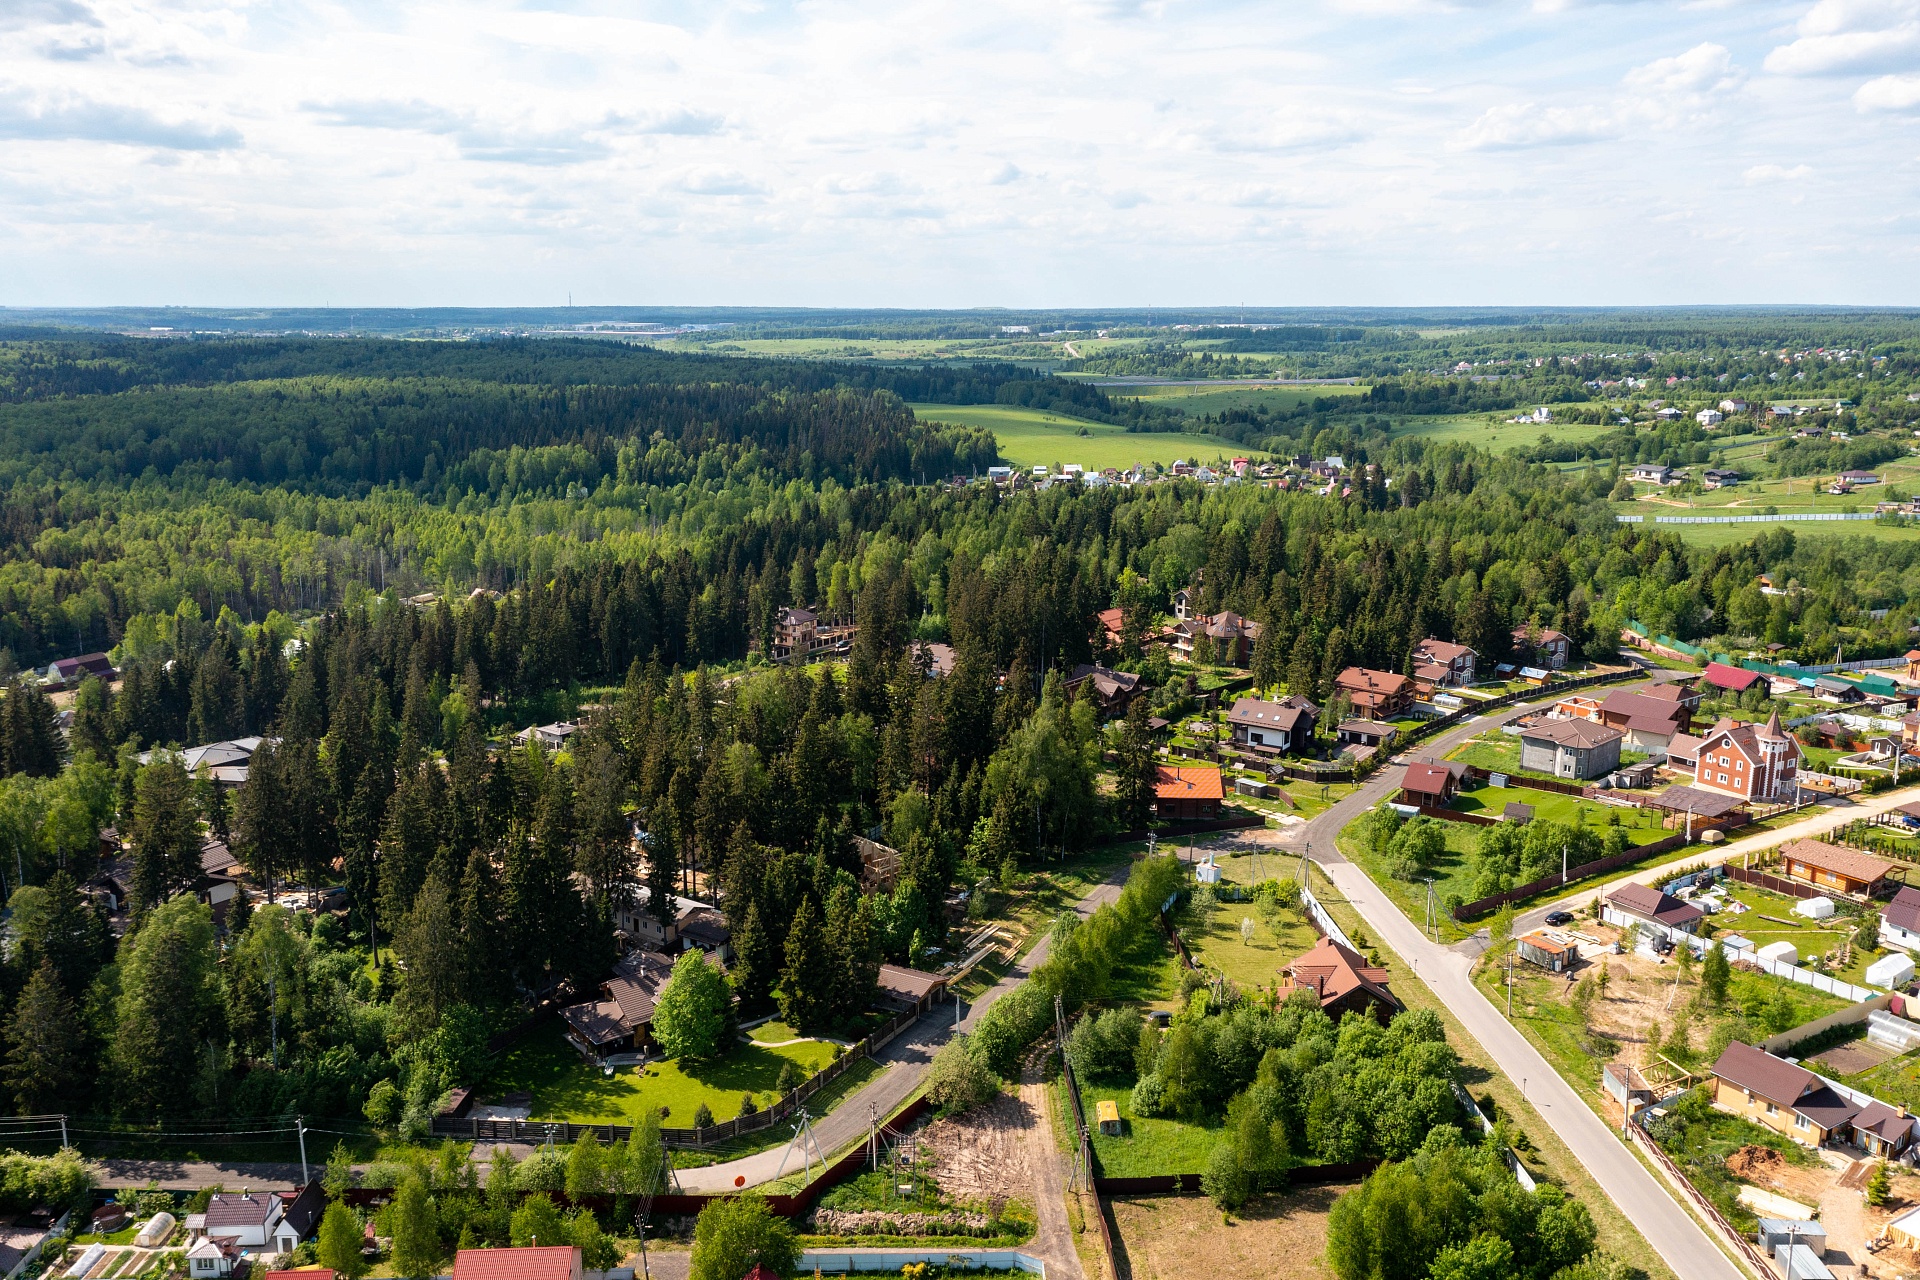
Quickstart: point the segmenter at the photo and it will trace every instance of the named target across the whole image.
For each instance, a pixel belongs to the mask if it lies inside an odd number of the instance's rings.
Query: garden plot
[[[1299,1280],[1330,1280],[1334,1272],[1324,1262],[1328,1215],[1335,1200],[1348,1186],[1307,1187],[1284,1195],[1254,1196],[1226,1225],[1211,1201],[1202,1196],[1113,1197],[1109,1200],[1117,1245],[1125,1271],[1137,1280],[1185,1280],[1197,1276],[1249,1276],[1282,1275]]]
[[[985,1202],[997,1210],[1012,1198],[1032,1195],[1033,1173],[1029,1167],[1025,1132],[1035,1121],[1031,1106],[1017,1094],[1006,1093],[961,1117],[936,1120],[915,1136],[917,1148],[931,1159],[934,1178],[947,1194],[959,1200]]]

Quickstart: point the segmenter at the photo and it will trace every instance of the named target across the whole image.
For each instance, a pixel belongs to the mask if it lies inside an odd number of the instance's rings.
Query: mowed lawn
[[[1477,813],[1493,817],[1501,816],[1510,802],[1533,806],[1535,820],[1556,822],[1570,826],[1582,822],[1604,835],[1610,818],[1617,815],[1631,843],[1637,845],[1649,843],[1673,834],[1661,826],[1648,811],[1610,806],[1572,796],[1530,788],[1484,786],[1461,792],[1453,807],[1456,811]]]
[[[1208,1158],[1221,1133],[1220,1125],[1196,1125],[1172,1118],[1135,1118],[1131,1112],[1131,1085],[1081,1081],[1081,1097],[1086,1110],[1099,1176],[1131,1177],[1184,1174],[1196,1177],[1205,1170]],[[1102,1135],[1094,1121],[1098,1101],[1114,1100],[1122,1120],[1121,1136]],[[1071,1105],[1065,1097],[1064,1080],[1061,1085],[1061,1114],[1071,1120]]]
[[[1203,922],[1191,908],[1183,911],[1180,922],[1184,938],[1198,966],[1221,972],[1244,991],[1275,985],[1280,967],[1315,946],[1320,938],[1298,908],[1283,911],[1276,930],[1268,928],[1251,902],[1218,904]],[[1250,941],[1242,937],[1242,920],[1253,921],[1253,935]],[[1273,867],[1292,873],[1287,863],[1276,857]]]
[[[1239,456],[1260,456],[1240,445],[1216,437],[1183,433],[1129,433],[1118,427],[1020,406],[915,404],[910,407],[923,420],[979,427],[994,432],[1004,462],[1020,468],[1077,464],[1090,469],[1124,468],[1139,464],[1170,464],[1179,459],[1207,463]]]
[[[1419,436],[1432,440],[1460,440],[1499,454],[1513,448],[1536,445],[1543,436],[1551,440],[1579,443],[1596,439],[1617,428],[1609,426],[1565,423],[1514,423],[1505,421],[1523,410],[1504,411],[1498,414],[1473,414],[1399,418],[1392,414],[1390,406],[1381,406],[1383,416],[1396,419],[1395,435]]]
[[[669,1061],[649,1063],[643,1068],[622,1067],[611,1078],[585,1063],[556,1030],[525,1039],[508,1053],[492,1082],[491,1094],[524,1090],[533,1093],[532,1117],[537,1120],[632,1124],[647,1108],[669,1108],[664,1123],[669,1127],[690,1127],[697,1107],[704,1102],[718,1122],[738,1115],[743,1094],[752,1093],[760,1107],[770,1102],[784,1064],[792,1062],[803,1080],[833,1060],[834,1046],[817,1040],[778,1047],[744,1043],[718,1059],[699,1062]]]
[[[1322,398],[1365,396],[1367,386],[1339,385],[1300,387],[1213,387],[1191,385],[1151,386],[1106,385],[1096,382],[1109,396],[1135,398],[1159,406],[1175,409],[1189,416],[1220,413],[1227,410],[1266,407],[1275,410],[1285,410]]]

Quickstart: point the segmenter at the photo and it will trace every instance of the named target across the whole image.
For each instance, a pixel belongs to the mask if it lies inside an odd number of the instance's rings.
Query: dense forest
[[[21,1110],[353,1114],[372,1101],[384,1120],[417,1130],[444,1088],[473,1075],[488,1034],[539,994],[589,986],[611,958],[615,912],[686,890],[716,898],[734,926],[733,986],[750,1006],[775,1000],[801,1025],[832,1025],[862,1006],[880,960],[913,960],[945,942],[950,900],[1146,815],[1146,707],[1106,727],[1062,676],[1095,658],[1165,676],[1137,638],[1176,590],[1198,582],[1202,611],[1235,610],[1264,624],[1252,661],[1258,682],[1322,698],[1348,663],[1399,671],[1425,635],[1463,639],[1489,660],[1506,656],[1514,627],[1557,626],[1586,656],[1610,653],[1626,617],[1681,636],[1742,635],[1811,656],[1904,648],[1913,615],[1914,544],[1769,535],[1706,551],[1645,527],[1621,528],[1604,503],[1614,478],[1370,429],[1342,437],[1360,477],[1343,498],[1177,481],[1129,489],[1004,489],[963,479],[995,458],[990,436],[915,421],[905,395],[1021,396],[1037,380],[1010,370],[899,370],[685,358],[607,345],[263,341],[150,344],[92,339],[0,347],[17,393],[0,411],[9,464],[0,522],[0,660],[20,667],[111,648],[124,679],[81,686],[63,743],[44,695],[16,685],[0,714],[0,873],[13,897],[14,938],[0,980],[7,1088]],[[227,835],[257,877],[345,890],[342,919],[267,907],[216,923],[191,896],[202,830]],[[763,666],[755,655],[784,604],[851,612],[862,625],[847,663],[813,672]],[[81,893],[106,824],[128,842],[132,927],[117,943]],[[193,775],[165,750],[245,734],[271,735],[236,797]],[[876,829],[905,856],[893,890],[862,895],[850,838]],[[499,744],[503,730],[579,712],[585,727],[562,756]],[[952,674],[928,678],[919,641],[953,645]],[[1109,650],[1092,616],[1117,604],[1128,621]],[[97,364],[120,390],[73,390]],[[1769,597],[1753,584],[1763,571],[1792,589]]]

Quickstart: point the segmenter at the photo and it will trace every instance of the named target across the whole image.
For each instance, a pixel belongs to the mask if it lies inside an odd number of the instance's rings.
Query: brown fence
[[[1265,818],[1262,814],[1242,814],[1210,821],[1174,822],[1159,828],[1131,830],[1104,837],[1094,842],[1100,844],[1114,844],[1145,840],[1150,835],[1156,835],[1162,840],[1212,832],[1244,829],[1264,826]]]
[[[1525,776],[1518,773],[1504,773],[1508,786],[1538,790],[1553,793],[1578,797],[1584,795],[1587,787]],[[1488,782],[1495,771],[1475,766],[1467,766],[1466,776],[1478,782]]]
[[[880,1031],[854,1044],[841,1056],[765,1110],[702,1128],[662,1128],[663,1143],[670,1148],[699,1148],[745,1134],[761,1131],[787,1120],[799,1106],[850,1069],[854,1063],[873,1055],[920,1018],[918,1010],[901,1014]],[[486,1119],[476,1117],[436,1116],[432,1123],[431,1136],[482,1142],[544,1142],[550,1137],[554,1142],[571,1143],[588,1136],[616,1144],[628,1141],[632,1127],[613,1124],[582,1124],[565,1121]]]
[[[1076,1079],[1062,1042],[1059,1046],[1062,1072],[1068,1087],[1080,1156],[1080,1164],[1094,1199],[1094,1218],[1098,1224],[1103,1253],[1109,1274],[1117,1280],[1120,1275],[1112,1236],[1094,1169],[1094,1158],[1082,1100]]]
[[[1453,908],[1451,914],[1456,921],[1466,921],[1511,902],[1517,901],[1549,889],[1571,885],[1574,881],[1584,879],[1626,866],[1645,858],[1680,848],[1688,843],[1684,832],[1676,834],[1568,869],[1564,876],[1557,872],[1507,891]]]
[[[1699,1211],[1737,1252],[1741,1259],[1761,1278],[1775,1274],[1771,1264],[1742,1233],[1734,1229],[1714,1205],[1698,1192],[1691,1182],[1664,1151],[1634,1123],[1628,1123],[1626,1128],[1633,1141],[1654,1161],[1685,1194]]]
[[[1119,1195],[1202,1194],[1202,1174],[1193,1173],[1119,1178],[1095,1178],[1095,1187],[1103,1195]],[[1360,1180],[1368,1175],[1383,1162],[1377,1158],[1360,1161],[1334,1164],[1296,1166],[1276,1175],[1267,1175],[1269,1184],[1278,1183],[1294,1187]]]
[[[1474,825],[1498,825],[1502,819],[1477,813],[1438,808],[1426,805],[1417,806],[1419,815],[1445,821]]]

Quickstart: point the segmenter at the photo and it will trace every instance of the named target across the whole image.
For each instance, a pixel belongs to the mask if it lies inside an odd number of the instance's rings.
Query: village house
[[[1390,745],[1398,731],[1394,725],[1368,720],[1347,720],[1336,727],[1336,737],[1339,745],[1378,748]]]
[[[1624,732],[1626,748],[1649,753],[1665,753],[1674,734],[1688,731],[1691,721],[1690,712],[1684,703],[1656,698],[1647,693],[1614,691],[1601,700],[1598,710],[1601,723]]]
[[[281,1196],[270,1192],[243,1190],[237,1193],[214,1193],[205,1212],[205,1231],[208,1239],[226,1242],[241,1254],[290,1254],[300,1242],[301,1232],[287,1220],[286,1205]]]
[[[1543,719],[1521,729],[1521,768],[1584,781],[1600,776],[1618,767],[1624,734],[1621,730],[1582,719]]]
[[[876,982],[878,1000],[898,1012],[914,1011],[924,1013],[940,1002],[946,992],[947,980],[944,976],[893,964],[884,964],[879,967]]]
[[[87,677],[95,677],[109,683],[118,677],[118,673],[113,667],[107,654],[97,652],[55,661],[44,670],[43,683],[64,688],[77,688]]]
[[[1302,696],[1291,695],[1276,702],[1247,697],[1236,699],[1226,718],[1235,742],[1263,752],[1286,752],[1299,750],[1313,734],[1320,710]]]
[[[1766,678],[1760,673],[1713,661],[1708,664],[1702,676],[1703,683],[1722,690],[1738,694],[1743,693]]]
[[[1694,786],[1751,801],[1768,802],[1791,800],[1798,793],[1797,770],[1803,754],[1799,744],[1782,727],[1776,710],[1763,727],[1724,718],[1702,735],[1697,748],[1688,747],[1694,754]]]
[[[547,750],[560,750],[565,748],[573,736],[578,732],[579,727],[575,722],[563,721],[542,725],[530,726],[515,736],[524,744],[536,743]]]
[[[1172,613],[1176,620],[1187,621],[1194,617],[1194,606],[1199,602],[1200,592],[1197,587],[1179,589],[1173,592],[1171,598]]]
[[[1516,949],[1521,958],[1550,972],[1559,973],[1567,971],[1578,958],[1578,947],[1571,942],[1542,930],[1536,930],[1516,940]]]
[[[1571,641],[1566,635],[1555,630],[1542,628],[1517,628],[1510,634],[1515,654],[1531,663],[1553,670],[1563,670],[1571,657]]]
[[[1700,922],[1705,916],[1704,909],[1666,894],[1653,886],[1639,883],[1628,883],[1607,896],[1601,917],[1607,922],[1623,928],[1644,924],[1691,934],[1697,932]]]
[[[1826,893],[1838,893],[1857,898],[1873,898],[1891,895],[1896,887],[1891,878],[1896,868],[1895,864],[1866,853],[1812,839],[1803,838],[1789,842],[1780,849],[1785,878],[1815,887]]]
[[[1335,679],[1335,689],[1346,694],[1355,711],[1363,718],[1373,720],[1387,720],[1410,713],[1414,691],[1413,683],[1408,677],[1354,666],[1343,669]]]
[[[651,911],[651,888],[642,884],[614,907],[615,941],[622,946],[672,956],[683,950],[699,949],[724,964],[732,958],[730,930],[723,915],[711,905],[676,895],[671,896],[671,919],[664,923]]]
[[[1895,947],[1910,953],[1920,954],[1920,889],[1902,887],[1881,911],[1879,935],[1882,945]]]
[[[1092,699],[1092,704],[1104,718],[1124,715],[1128,705],[1141,688],[1141,676],[1113,670],[1097,664],[1081,664],[1072,669],[1065,686],[1068,692]]]
[[[1118,607],[1097,611],[1095,617],[1097,629],[1095,635],[1095,639],[1103,639],[1109,648],[1119,648],[1123,641],[1124,621],[1125,609]]]
[[[1406,767],[1398,800],[1400,804],[1442,809],[1449,807],[1457,796],[1465,766],[1456,762],[1448,763],[1416,762]]]
[[[197,777],[203,776],[226,789],[235,788],[245,783],[251,758],[265,739],[258,735],[209,743],[189,748],[179,754],[187,774]],[[136,756],[140,764],[150,763],[155,752],[148,750]],[[278,738],[269,740],[278,745]]]
[[[616,960],[613,974],[602,982],[597,999],[568,1006],[561,1011],[567,1038],[586,1058],[598,1062],[613,1054],[645,1051],[652,1044],[651,1023],[657,998],[672,972],[673,958],[658,952],[633,950]]]
[[[1259,624],[1230,611],[1183,620],[1172,629],[1171,638],[1174,655],[1191,663],[1202,647],[1202,637],[1211,642],[1215,663],[1235,667],[1245,667],[1250,659],[1252,646],[1259,633]]]
[[[583,1280],[583,1251],[576,1246],[522,1246],[524,1247],[459,1249],[456,1254],[451,1280]]]
[[[1311,991],[1318,1000],[1322,1009],[1336,1020],[1349,1011],[1372,1015],[1386,1022],[1402,1007],[1390,990],[1388,971],[1371,965],[1363,956],[1331,939],[1323,938],[1317,945],[1280,969],[1284,981],[1276,983],[1276,996],[1283,1001],[1297,990]]]
[[[1729,1044],[1712,1068],[1715,1106],[1775,1131],[1811,1149],[1830,1141],[1845,1141],[1860,1107],[1845,1098],[1814,1073],[1737,1040]]]
[[[843,618],[824,618],[814,610],[796,607],[781,609],[776,616],[770,656],[774,662],[808,661],[819,655],[847,652],[857,631],[857,624]]]
[[[1224,798],[1224,791],[1219,769],[1211,768],[1157,766],[1156,774],[1154,814],[1162,821],[1210,821],[1219,818]]]
[[[1602,722],[1599,702],[1591,697],[1580,695],[1569,695],[1556,702],[1550,714],[1553,718],[1587,720],[1597,724]]]
[[[1468,646],[1429,637],[1415,647],[1412,654],[1414,679],[1433,688],[1471,685],[1475,678],[1476,653]]]

